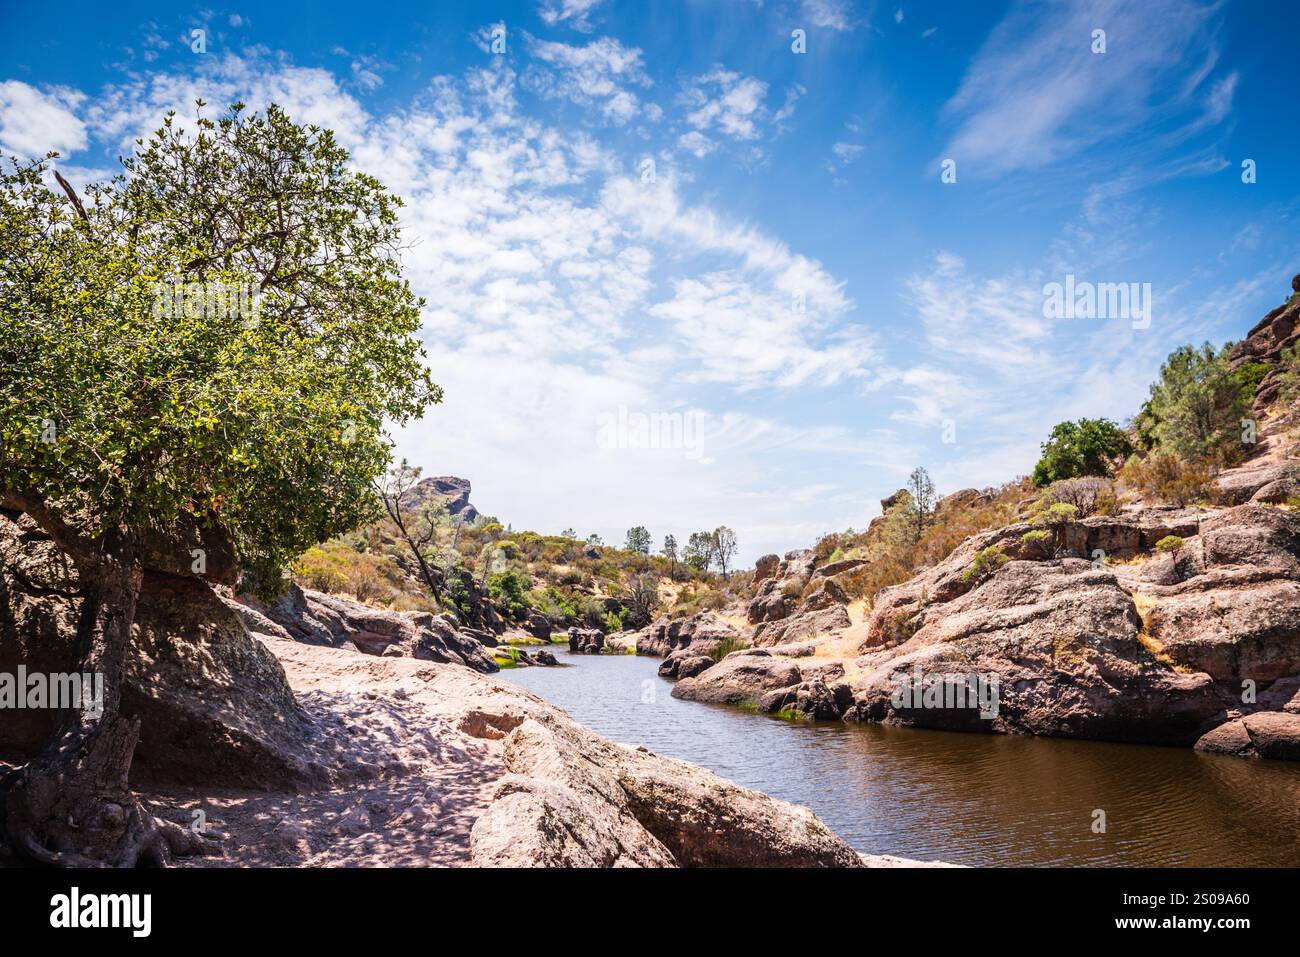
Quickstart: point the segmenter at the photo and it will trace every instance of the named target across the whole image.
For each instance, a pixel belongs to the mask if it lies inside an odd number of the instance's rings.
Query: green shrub
[[[714,662],[718,662],[731,653],[746,647],[740,639],[733,637],[728,637],[720,640],[714,648],[707,653]]]
[[[1039,529],[1024,533],[1021,537],[1021,542],[1028,550],[1044,554],[1050,553],[1050,544],[1053,537],[1051,532]]]
[[[1078,516],[1079,510],[1077,506],[1063,502],[1053,502],[1045,509],[1035,514],[1030,523],[1037,526],[1059,527],[1075,520]]]
[[[517,622],[527,616],[529,606],[526,595],[530,581],[525,573],[517,569],[507,569],[490,575],[488,581],[488,592],[506,617]]]
[[[1111,420],[1082,418],[1076,421],[1059,423],[1052,431],[1047,442],[1042,445],[1043,455],[1033,471],[1033,484],[1042,487],[1063,479],[1084,476],[1112,476],[1115,462],[1130,454],[1132,447],[1127,433]]]
[[[1156,543],[1155,548],[1157,552],[1162,554],[1176,552],[1184,546],[1184,541],[1181,537],[1174,535],[1169,535],[1164,537]]]
[[[980,551],[969,566],[964,570],[961,576],[961,582],[968,584],[981,582],[1007,563],[1010,559],[999,546],[991,546]]]

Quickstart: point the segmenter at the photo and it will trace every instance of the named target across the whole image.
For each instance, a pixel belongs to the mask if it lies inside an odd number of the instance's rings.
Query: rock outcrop
[[[738,630],[714,613],[703,612],[690,617],[676,619],[660,618],[636,634],[635,647],[637,654],[665,657],[680,649],[691,649],[697,653],[708,654],[715,650],[723,643],[740,644],[744,643]]]
[[[497,671],[498,667],[488,648],[496,642],[489,633],[469,633],[459,629],[451,616],[421,612],[397,612],[378,609],[332,595],[301,588],[290,582],[283,597],[265,603],[250,595],[242,595],[230,603],[254,635],[283,638],[332,647],[350,646],[370,655],[402,656],[431,661],[458,664],[483,672]]]
[[[1281,385],[1280,376],[1276,368],[1283,352],[1300,341],[1300,274],[1292,278],[1292,288],[1295,293],[1286,303],[1271,311],[1250,330],[1246,337],[1237,343],[1229,354],[1229,362],[1235,367],[1248,362],[1266,362],[1276,367],[1262,379],[1258,387],[1254,404],[1255,414],[1262,416],[1278,401]]]
[[[204,578],[174,573],[175,564],[165,558],[190,542],[180,540],[174,549],[157,543],[147,552],[161,568],[146,567],[137,607],[133,643],[122,688],[122,711],[141,718],[141,730],[132,767],[132,781],[147,780],[249,787],[298,786],[326,779],[325,766],[302,744],[313,732],[310,720],[297,703],[274,656],[248,634],[238,617],[220,600]],[[14,673],[20,664],[31,672],[66,673],[76,669],[74,642],[80,598],[77,573],[45,535],[26,519],[0,514],[0,672]],[[53,711],[45,709],[9,710],[0,725],[0,749],[19,758],[31,756],[50,734]],[[208,568],[232,581],[219,562],[209,562]]]
[[[471,524],[479,517],[479,513],[470,502],[471,484],[469,480],[453,476],[428,477],[415,484],[403,495],[403,505],[412,508],[430,505],[444,509],[451,517]]]
[[[509,775],[501,780],[490,808],[476,820],[471,837],[472,862],[477,866],[517,866],[858,867],[864,861],[808,810],[737,786],[689,764],[605,741],[570,722],[525,720],[504,741],[503,760]]]
[[[572,653],[594,655],[603,653],[605,636],[597,629],[571,627],[567,633],[569,648]]]

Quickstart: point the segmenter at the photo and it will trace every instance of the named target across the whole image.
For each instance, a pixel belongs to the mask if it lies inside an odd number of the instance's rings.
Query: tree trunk
[[[107,557],[98,571],[82,572],[83,600],[76,638],[77,672],[102,677],[102,706],[60,709],[49,741],[27,765],[10,773],[0,784],[0,830],[14,850],[34,863],[61,866],[133,866],[140,862],[168,865],[171,852],[184,853],[206,849],[207,842],[177,825],[155,820],[129,790],[128,777],[139,730],[139,718],[120,714],[121,689],[143,572],[133,561]]]

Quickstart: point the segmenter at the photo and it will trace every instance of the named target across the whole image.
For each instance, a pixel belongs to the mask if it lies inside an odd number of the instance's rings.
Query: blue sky
[[[1165,354],[1183,342],[1237,338],[1286,295],[1300,264],[1296,89],[1300,6],[1258,2],[863,3],[840,0],[637,2],[558,0],[489,4],[302,4],[192,8],[171,4],[60,4],[59,23],[6,0],[0,13],[0,149],[9,154],[60,150],[60,169],[76,183],[105,177],[119,154],[170,109],[192,116],[192,101],[281,103],[297,118],[333,127],[358,164],[405,198],[406,274],[426,300],[424,338],[447,402],[397,436],[399,451],[431,473],[469,477],[478,507],[518,526],[621,538],[628,525],[646,524],[657,537],[726,524],[738,530],[743,559],[808,545],[822,532],[865,525],[915,464],[928,466],[941,492],[1001,482],[1031,469],[1047,431],[1062,418],[1132,415]],[[1042,287],[1070,275],[1079,281],[1151,283],[1151,321],[1047,318]],[[683,425],[686,441],[649,449],[609,426],[644,415]],[[193,29],[205,29],[205,52],[192,50]],[[1257,182],[1242,182],[1244,160],[1254,160]],[[943,161],[955,163],[956,182],[942,182]]]

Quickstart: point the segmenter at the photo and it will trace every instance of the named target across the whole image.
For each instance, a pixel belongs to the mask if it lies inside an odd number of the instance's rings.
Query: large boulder
[[[711,656],[692,648],[684,648],[672,652],[661,663],[658,669],[658,674],[662,677],[670,679],[678,679],[694,677],[711,667],[715,662]]]
[[[773,554],[767,554],[759,558],[756,562],[753,577],[753,583],[756,585],[776,574],[780,561],[779,555]]]
[[[1196,742],[1196,750],[1211,753],[1290,760],[1300,760],[1300,714],[1271,712],[1259,712],[1229,721],[1207,733]]]
[[[122,712],[140,717],[141,729],[132,767],[132,780],[247,787],[294,787],[324,779],[325,770],[304,753],[303,742],[312,732],[311,722],[294,698],[278,660],[249,634],[239,619],[199,577],[145,568],[122,691]],[[81,600],[77,573],[47,536],[26,519],[0,513],[0,672],[13,672],[22,664],[31,672],[66,673],[76,669],[75,634]],[[9,712],[0,724],[0,747],[22,758],[32,756],[52,731],[52,711],[25,709]],[[151,554],[168,555],[173,549],[161,548]],[[180,539],[176,550],[191,543]]]
[[[569,648],[572,653],[581,654],[601,654],[604,649],[604,634],[596,629],[571,627],[567,633]]]
[[[744,704],[757,706],[764,695],[773,690],[792,687],[801,681],[800,667],[794,662],[773,656],[763,649],[751,649],[729,654],[720,662],[695,676],[682,679],[673,687],[672,696],[680,699],[733,705]]]
[[[636,654],[665,657],[680,649],[690,648],[699,653],[709,654],[724,643],[734,644],[742,643],[741,635],[734,627],[712,612],[704,612],[685,618],[674,619],[660,618],[637,634]]]
[[[808,810],[741,787],[699,768],[638,749],[612,744],[571,723],[525,720],[505,739],[504,763],[510,774],[500,782],[494,801],[474,825],[471,837],[472,863],[477,866],[512,866],[859,867],[863,860]]]

